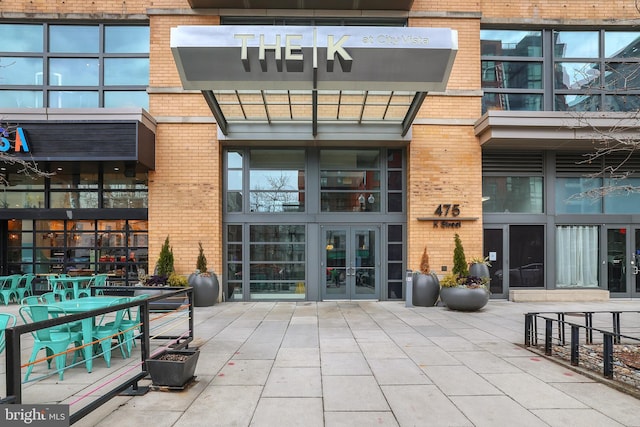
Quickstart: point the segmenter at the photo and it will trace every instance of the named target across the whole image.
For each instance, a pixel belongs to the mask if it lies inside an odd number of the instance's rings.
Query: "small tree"
[[[169,236],[167,236],[163,245],[160,252],[159,258],[157,262],[157,274],[161,276],[169,277],[172,272],[174,272],[174,258],[172,250],[169,243]]]
[[[426,245],[425,247],[421,258],[420,267],[420,272],[424,274],[430,274],[429,256],[428,255]]]
[[[207,271],[207,260],[204,254],[203,248],[201,242],[198,243],[199,247],[199,254],[197,260],[196,266],[197,270],[201,273],[206,273]]]
[[[454,238],[455,242],[453,265],[452,273],[461,276],[468,276],[469,273],[464,251],[459,235],[456,233]]]

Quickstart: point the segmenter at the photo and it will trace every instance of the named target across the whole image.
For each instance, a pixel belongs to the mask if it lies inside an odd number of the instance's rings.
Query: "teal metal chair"
[[[141,306],[135,307],[133,311],[136,314],[132,315],[132,309],[127,309],[120,323],[119,330],[121,334],[118,336],[120,344],[125,346],[127,357],[131,355],[132,349],[135,345],[136,334],[135,330],[140,328],[141,320]],[[148,298],[148,295],[139,295],[129,299],[130,303]],[[106,324],[112,326],[113,322],[109,322]]]
[[[33,280],[35,279],[35,275],[32,273],[28,273],[21,276],[17,290],[18,294],[18,301],[22,301],[26,296],[33,296]]]
[[[6,313],[0,313],[0,354],[4,351],[6,345],[5,332],[5,328],[13,327],[16,323],[16,316],[12,314]]]
[[[95,276],[91,286],[106,286],[108,277],[107,274],[99,274]],[[96,289],[94,293],[96,295],[104,295],[104,290],[102,289]]]
[[[32,305],[41,304],[42,302],[39,296],[28,296],[21,299],[21,305]]]
[[[20,274],[16,274],[5,277],[5,278],[0,285],[0,297],[3,301],[5,305],[8,305],[12,299],[19,303],[18,294],[18,287],[22,276]]]
[[[55,293],[53,292],[49,292],[42,294],[40,297],[42,301],[43,302],[47,304],[54,304],[57,302],[57,298]]]
[[[55,277],[53,278],[48,278],[51,290],[52,289],[53,293],[59,296],[61,301],[63,301],[69,298],[72,299],[74,295],[73,294],[73,288],[69,286],[64,282],[57,281]]]
[[[109,322],[105,321],[107,318],[106,314],[102,316],[98,324],[93,329],[93,339],[98,341],[96,345],[100,345],[102,351],[101,353],[108,367],[110,367],[112,348],[112,341],[115,340],[119,345],[121,353],[123,358],[127,358],[126,345],[120,342],[122,334],[120,328],[126,309],[115,311],[115,320]],[[120,298],[111,302],[110,306],[114,306],[128,302],[129,298]]]
[[[33,348],[24,379],[26,383],[33,369],[36,358],[39,352],[44,349],[46,350],[48,368],[51,368],[51,359],[55,359],[56,368],[60,380],[63,380],[64,371],[66,366],[67,351],[69,346],[73,345],[80,349],[82,345],[82,334],[71,330],[69,324],[64,324],[59,326],[41,329],[35,331],[31,333],[33,337]],[[20,307],[19,314],[25,323],[29,323],[43,321],[54,317],[54,314],[64,314],[64,309],[50,305],[29,305]],[[72,363],[75,363],[76,355],[80,350],[75,350]]]

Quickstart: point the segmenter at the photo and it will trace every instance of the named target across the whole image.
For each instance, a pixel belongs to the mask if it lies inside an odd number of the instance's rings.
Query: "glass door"
[[[638,268],[638,264],[640,261],[640,228],[627,226],[606,227],[606,260],[602,261],[607,267],[603,269],[606,277],[607,288],[610,292],[612,297],[627,297],[640,298],[640,276]]]
[[[490,289],[492,298],[505,298],[509,295],[504,284],[503,276],[504,266],[503,260],[504,256],[504,241],[503,243],[504,233],[502,228],[492,229],[484,229],[484,245],[483,256],[488,258],[492,265],[489,269],[490,275]]]
[[[324,247],[323,254],[323,299],[379,299],[379,231],[379,227],[353,226],[341,226],[337,227],[322,227],[323,237],[321,241]]]

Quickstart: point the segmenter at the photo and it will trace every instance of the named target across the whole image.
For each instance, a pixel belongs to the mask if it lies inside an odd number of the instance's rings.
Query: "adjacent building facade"
[[[596,198],[576,197],[594,188],[637,185],[638,155],[628,148],[638,128],[640,50],[637,11],[632,0],[586,6],[547,2],[393,1],[363,0],[341,1],[166,0],[86,4],[75,0],[57,4],[8,0],[0,16],[0,116],[8,155],[31,160],[54,175],[28,176],[6,163],[0,218],[0,273],[33,272],[38,274],[107,272],[115,283],[133,284],[152,272],[163,242],[169,237],[178,274],[193,273],[201,241],[209,264],[219,277],[225,300],[404,300],[407,270],[417,269],[426,246],[432,270],[442,276],[451,270],[455,234],[460,235],[467,257],[489,257],[493,298],[526,299],[639,297],[636,260],[640,252],[640,195],[619,190]],[[622,143],[622,147],[591,158],[603,140]]]

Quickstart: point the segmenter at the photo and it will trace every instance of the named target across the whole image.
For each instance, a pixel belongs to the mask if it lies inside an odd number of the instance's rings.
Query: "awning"
[[[234,129],[252,133],[259,128],[259,134],[270,131],[294,134],[306,132],[314,137],[321,135],[331,138],[338,125],[342,132],[358,134],[369,131],[373,135],[405,137],[428,91],[445,91],[457,49],[457,31],[444,28],[247,26],[182,26],[171,29],[171,46],[184,89],[201,90],[218,123],[221,133],[228,138],[234,137]]]

